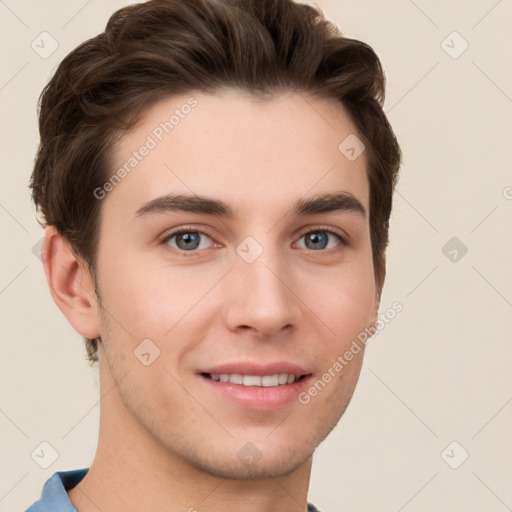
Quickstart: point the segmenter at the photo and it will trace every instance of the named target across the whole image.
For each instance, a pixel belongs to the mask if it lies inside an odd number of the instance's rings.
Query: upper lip
[[[198,373],[221,374],[235,374],[259,376],[264,376],[280,374],[293,374],[299,377],[311,373],[299,365],[287,362],[273,362],[264,364],[252,362],[232,362],[200,370]]]

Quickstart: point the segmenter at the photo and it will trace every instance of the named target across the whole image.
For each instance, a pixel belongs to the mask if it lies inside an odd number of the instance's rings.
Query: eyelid
[[[160,243],[165,244],[169,240],[175,236],[185,232],[196,232],[208,236],[213,241],[213,235],[209,234],[208,230],[194,226],[183,225],[172,229],[167,231],[160,239]],[[194,252],[199,252],[198,250]]]
[[[349,235],[340,229],[332,226],[315,225],[309,226],[300,232],[299,238],[310,232],[318,231],[322,231],[330,233],[335,235],[339,237],[344,244],[347,245],[350,239]],[[318,251],[321,252],[327,252],[325,251]]]

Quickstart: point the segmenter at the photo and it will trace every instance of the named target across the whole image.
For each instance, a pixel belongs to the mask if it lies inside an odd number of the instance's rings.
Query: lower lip
[[[198,375],[200,379],[213,390],[235,403],[243,407],[262,410],[268,410],[282,407],[297,399],[298,395],[308,387],[312,375],[305,376],[299,381],[289,384],[267,387],[238,385],[228,382],[215,381],[202,375]]]

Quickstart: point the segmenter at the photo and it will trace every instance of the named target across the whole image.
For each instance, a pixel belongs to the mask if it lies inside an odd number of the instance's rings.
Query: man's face
[[[264,102],[228,90],[217,96],[197,93],[170,98],[155,105],[135,129],[122,137],[115,151],[116,171],[138,152],[126,169],[131,169],[102,200],[97,273],[103,309],[97,324],[102,338],[99,348],[101,378],[120,383],[109,399],[118,405],[110,412],[119,436],[135,425],[143,434],[141,441],[217,476],[238,478],[286,475],[304,463],[341,417],[351,399],[361,368],[363,349],[340,370],[335,364],[361,332],[375,321],[378,304],[373,268],[369,224],[369,196],[365,153],[351,162],[337,147],[355,128],[343,107],[333,100],[318,100],[293,93]],[[167,195],[184,195],[221,201],[231,207],[234,216],[171,209],[164,201],[149,203]],[[294,212],[295,203],[325,194],[343,194],[349,198],[339,210]],[[161,127],[178,108],[179,113],[166,128]],[[196,102],[192,108],[183,107],[192,95]],[[317,382],[317,394],[307,392]],[[366,214],[356,208],[359,201]],[[331,379],[321,377],[330,370]]]

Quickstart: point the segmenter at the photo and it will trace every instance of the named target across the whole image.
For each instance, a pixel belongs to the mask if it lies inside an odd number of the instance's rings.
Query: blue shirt
[[[25,512],[77,512],[75,508],[70,501],[66,491],[77,485],[83,478],[89,469],[87,468],[69,471],[55,472],[45,483],[39,500],[29,507]]]
[[[28,508],[25,512],[77,512],[70,501],[66,491],[77,485],[87,473],[88,468],[75,470],[56,472],[45,482],[41,495],[41,498]],[[308,512],[319,512],[313,505],[308,503]]]

